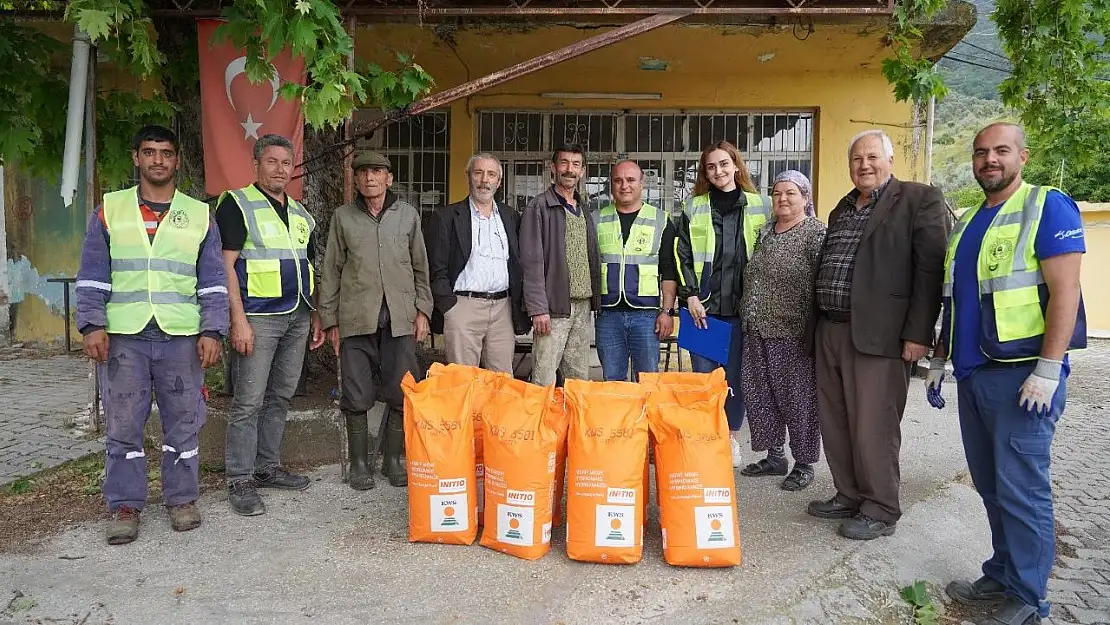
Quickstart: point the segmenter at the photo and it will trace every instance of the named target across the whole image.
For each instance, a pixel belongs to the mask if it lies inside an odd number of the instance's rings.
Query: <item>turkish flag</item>
[[[252,85],[245,72],[246,53],[226,42],[209,45],[220,20],[198,20],[200,83],[206,192],[211,195],[248,185],[255,180],[252,149],[257,139],[266,134],[278,134],[291,140],[294,146],[294,177],[302,172],[304,123],[300,102],[287,100],[277,93],[284,82],[305,83],[305,68],[303,56],[294,58],[287,49],[274,60],[276,76],[271,80]],[[286,193],[300,200],[303,189],[303,178],[296,178],[287,185]]]

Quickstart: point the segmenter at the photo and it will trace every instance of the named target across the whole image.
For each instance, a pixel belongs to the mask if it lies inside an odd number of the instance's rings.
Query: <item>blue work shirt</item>
[[[965,228],[956,251],[953,279],[954,331],[942,332],[945,342],[949,347],[956,380],[966,379],[979,367],[990,361],[981,348],[981,312],[977,270],[979,254],[983,238],[990,224],[1002,206],[1001,202],[997,206],[980,208]],[[1078,206],[1070,197],[1058,191],[1048,191],[1034,245],[1035,256],[1042,261],[1062,254],[1085,251],[1083,225]],[[946,304],[943,321],[946,331],[952,317]],[[1065,376],[1069,371],[1068,361],[1065,355],[1063,370]]]

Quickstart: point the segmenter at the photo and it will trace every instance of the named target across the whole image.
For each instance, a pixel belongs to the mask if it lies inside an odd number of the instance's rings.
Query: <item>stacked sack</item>
[[[540,559],[550,550],[551,528],[560,524],[564,477],[567,491],[566,522],[567,555],[573,560],[627,565],[641,560],[649,492],[648,446],[654,449],[664,556],[671,565],[702,567],[735,566],[741,561],[734,480],[723,404],[729,390],[721,368],[711,374],[640,374],[641,383],[568,381],[564,389],[535,386],[502,374],[459,365],[433,365],[426,380],[417,383],[408,375],[403,382],[409,486],[409,541],[471,545],[482,525],[481,545],[524,559]]]

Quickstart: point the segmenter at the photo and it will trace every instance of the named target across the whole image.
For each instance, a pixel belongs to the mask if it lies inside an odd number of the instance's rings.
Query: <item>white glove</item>
[[[1019,405],[1024,409],[1040,415],[1047,414],[1058,386],[1062,361],[1039,358],[1033,371],[1027,378],[1020,388]]]
[[[940,409],[945,408],[945,401],[941,394],[941,387],[946,371],[946,359],[940,358],[932,358],[930,361],[929,371],[926,380],[926,393],[928,402],[935,408]]]

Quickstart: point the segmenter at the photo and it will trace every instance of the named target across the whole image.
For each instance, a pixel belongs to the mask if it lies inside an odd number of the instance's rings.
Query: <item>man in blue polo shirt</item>
[[[1033,625],[1050,613],[1045,590],[1056,552],[1049,467],[1052,437],[1066,402],[1067,351],[1086,347],[1086,326],[1080,291],[1080,266],[1085,247],[1082,221],[1076,203],[1059,190],[1026,184],[1020,175],[1029,155],[1021,127],[1000,122],[983,128],[974,140],[973,173],[987,195],[983,206],[963,214],[950,239],[946,261],[942,331],[927,380],[927,399],[937,409],[945,405],[940,392],[949,345],[958,391],[959,414],[965,453],[974,484],[983,500],[992,534],[994,554],[983,564],[981,577],[974,582],[954,581],[945,590],[954,600],[967,605],[998,605],[997,610],[979,625]]]

